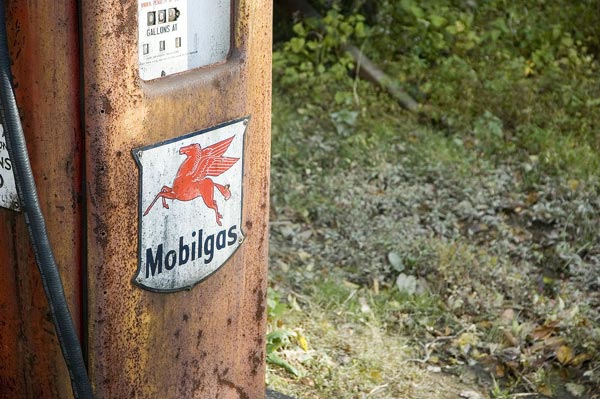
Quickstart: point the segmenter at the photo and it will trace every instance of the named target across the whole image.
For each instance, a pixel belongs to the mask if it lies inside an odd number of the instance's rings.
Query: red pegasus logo
[[[224,186],[215,182],[207,176],[216,177],[228,170],[240,159],[222,156],[227,150],[235,136],[234,136],[202,149],[199,144],[193,144],[180,148],[179,154],[186,155],[186,159],[181,164],[171,187],[163,186],[142,216],[146,216],[158,199],[162,197],[162,204],[164,208],[169,209],[166,199],[170,199],[182,201],[189,201],[201,196],[207,207],[214,210],[216,215],[216,223],[221,226],[221,220],[223,216],[219,213],[217,204],[214,198],[215,187],[223,196],[226,201],[232,196],[228,185]]]

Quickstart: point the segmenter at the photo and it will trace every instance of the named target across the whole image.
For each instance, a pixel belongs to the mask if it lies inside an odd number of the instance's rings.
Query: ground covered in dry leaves
[[[409,147],[396,149],[407,154],[405,161],[395,164],[383,163],[367,168],[354,167],[295,173],[273,167],[274,186],[283,195],[295,196],[296,209],[287,209],[275,193],[271,227],[272,330],[289,329],[296,334],[280,355],[296,368],[298,376],[272,369],[272,379],[300,397],[456,398],[463,397],[598,397],[599,357],[600,247],[596,234],[600,204],[597,193],[580,180],[548,180],[525,189],[521,174],[536,164],[491,166],[475,159],[464,171],[433,159],[412,160]],[[287,308],[280,316],[275,307],[284,302]]]
[[[314,0],[325,19],[316,22],[294,17],[287,29],[279,28],[274,61],[273,139],[269,319],[267,342],[268,386],[300,398],[519,398],[600,399],[600,150],[599,9],[596,2],[535,2],[494,0],[479,2],[425,0],[332,2]],[[382,89],[355,77],[356,65],[342,49],[351,40],[424,106],[420,114],[406,111]]]

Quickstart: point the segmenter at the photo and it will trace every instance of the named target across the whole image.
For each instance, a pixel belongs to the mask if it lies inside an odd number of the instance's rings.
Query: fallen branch
[[[374,63],[355,46],[351,44],[344,45],[344,50],[350,54],[356,62],[358,75],[362,78],[377,84],[383,88],[403,106],[403,107],[412,112],[419,112],[419,103],[415,100],[401,88],[397,81],[393,79],[386,74]]]

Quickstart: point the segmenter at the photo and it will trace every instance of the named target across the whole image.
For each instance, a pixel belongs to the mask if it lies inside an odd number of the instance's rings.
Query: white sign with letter
[[[132,150],[140,171],[139,220],[139,253],[138,270],[133,282],[147,290],[168,292],[188,289],[217,271],[233,254],[245,239],[242,230],[242,186],[244,155],[244,136],[249,119],[245,118],[163,142]]]
[[[138,0],[138,48],[140,77],[144,80],[150,80],[200,67],[211,65],[225,61],[230,51],[231,43],[231,17],[232,13],[231,0]]]
[[[11,161],[6,144],[6,134],[1,123],[0,125],[0,207],[16,210],[20,210],[18,195],[15,182],[12,159]]]

